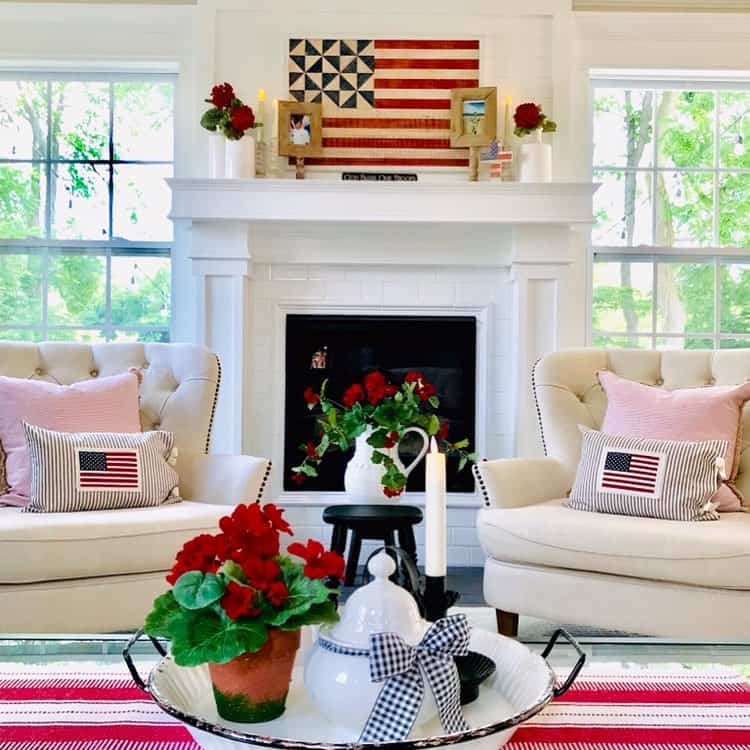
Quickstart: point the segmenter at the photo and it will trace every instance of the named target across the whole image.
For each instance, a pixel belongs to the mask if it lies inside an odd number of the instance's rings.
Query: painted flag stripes
[[[130,488],[137,489],[139,485],[139,471],[138,454],[136,450],[113,450],[99,451],[83,449],[78,449],[79,477],[79,489],[123,489]]]
[[[661,457],[657,454],[633,453],[608,450],[606,453],[600,486],[601,488],[652,494],[656,492],[656,485]]]
[[[475,87],[479,85],[479,40],[365,40],[291,39],[290,44],[289,71],[289,95],[297,101],[321,102],[323,110],[323,157],[305,160],[308,164],[334,166],[465,167],[469,164],[467,150],[450,148],[450,90],[454,88]]]

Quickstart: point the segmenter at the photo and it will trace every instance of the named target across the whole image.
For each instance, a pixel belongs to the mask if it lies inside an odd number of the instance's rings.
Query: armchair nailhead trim
[[[212,431],[219,392],[221,380],[221,364],[220,359],[216,355],[217,371],[217,379],[211,411],[205,445],[205,453],[209,452]]]
[[[548,456],[548,452],[544,435],[543,421],[539,404],[536,381],[536,369],[541,360],[541,356],[533,365],[531,373],[531,384],[540,436],[545,457]]]
[[[269,479],[272,468],[272,461],[268,460],[262,481],[259,490],[256,502],[260,503],[261,500],[264,494],[265,489]]]
[[[486,507],[491,507],[491,504],[488,492],[483,478],[479,470],[478,464],[474,463],[472,467],[472,471],[478,483],[483,497],[484,503]]]

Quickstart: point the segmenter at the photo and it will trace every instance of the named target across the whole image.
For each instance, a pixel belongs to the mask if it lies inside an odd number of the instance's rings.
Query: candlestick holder
[[[424,616],[427,621],[434,622],[446,616],[448,609],[456,604],[460,597],[460,593],[446,588],[446,576],[434,576],[426,575],[424,578],[423,590]]]

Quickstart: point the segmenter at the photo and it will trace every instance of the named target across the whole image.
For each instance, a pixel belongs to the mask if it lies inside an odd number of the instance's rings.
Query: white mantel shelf
[[[592,224],[592,196],[598,185],[592,183],[428,182],[360,182],[317,179],[291,180],[169,179],[168,183],[172,191],[171,220],[209,221],[366,222],[502,224],[588,225]]]

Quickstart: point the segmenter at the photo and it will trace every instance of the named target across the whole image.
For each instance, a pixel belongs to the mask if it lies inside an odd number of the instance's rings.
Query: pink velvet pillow
[[[718,505],[720,511],[736,511],[741,509],[742,503],[741,495],[733,483],[739,468],[742,408],[750,398],[750,382],[735,386],[717,386],[680,389],[669,391],[621,378],[606,370],[597,374],[607,397],[607,408],[601,429],[603,433],[643,439],[692,441],[725,440],[729,443],[725,457],[727,481],[721,485],[713,499]]]
[[[0,376],[0,441],[6,454],[7,494],[0,497],[0,503],[15,505],[27,505],[29,498],[30,464],[22,422],[61,432],[103,432],[132,433],[141,431],[139,408],[139,383],[137,374],[130,372],[123,374],[84,381],[68,386],[64,386],[36,380],[20,379]]]

